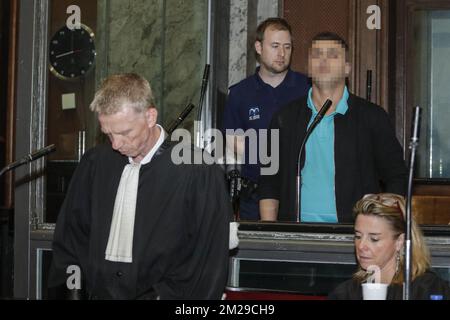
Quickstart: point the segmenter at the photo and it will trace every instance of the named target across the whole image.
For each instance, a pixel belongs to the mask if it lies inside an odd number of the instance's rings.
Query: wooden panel
[[[5,165],[14,161],[15,121],[15,110],[16,74],[17,62],[16,57],[17,53],[18,15],[18,6],[19,0],[10,0],[2,2],[1,12],[4,14],[2,24],[3,31],[2,44],[0,63],[0,72],[2,79],[2,83],[6,83],[2,87],[0,107],[2,111],[1,124],[0,140],[3,140],[3,158]],[[9,209],[13,208],[14,189],[13,182],[13,174],[10,172],[5,175],[3,182],[4,188],[1,199],[3,199],[2,204]]]
[[[47,131],[47,144],[56,144],[57,151],[48,157],[51,160],[76,160],[78,156],[78,143],[79,131],[85,131],[88,123],[87,117],[92,116],[89,110],[89,104],[92,98],[95,87],[95,74],[92,69],[84,77],[72,80],[63,80],[59,79],[49,72],[48,91],[48,111],[47,118],[48,122]],[[65,26],[68,15],[66,12],[68,6],[73,5],[78,5],[81,10],[81,22],[91,28],[95,34],[97,25],[97,1],[87,0],[59,0],[51,2],[51,8],[49,34],[49,39],[60,29]],[[75,93],[75,99],[76,109],[66,110],[62,110],[62,94]]]
[[[419,182],[415,182],[414,185],[414,195],[428,195],[445,196],[450,197],[450,185],[448,184],[432,184],[431,180],[428,184],[424,184]]]
[[[450,185],[446,184],[434,185],[430,183],[425,183],[421,181],[416,181],[414,187],[414,194],[412,202],[412,211],[417,222],[421,224],[442,224],[446,225],[450,223]]]
[[[389,6],[387,0],[380,0],[376,1],[370,0],[359,0],[355,2],[356,24],[354,32],[355,42],[354,55],[355,55],[353,68],[354,70],[354,84],[353,89],[355,94],[363,98],[367,98],[367,71],[372,70],[372,80],[371,101],[381,106],[388,112],[388,78],[389,34],[390,27],[389,24]],[[381,12],[381,29],[368,29],[367,25],[367,21],[370,16],[367,13],[367,8],[372,5],[378,5]]]
[[[412,211],[414,215],[415,220],[420,224],[438,224],[445,225],[450,224],[450,197],[446,196],[437,196],[417,195],[413,196],[412,203]]]
[[[315,1],[301,0],[303,1],[284,0],[283,15],[292,26],[295,46],[292,64],[292,68],[307,74],[307,68],[308,50],[312,37],[319,32],[330,31],[338,34],[349,44],[352,70],[349,80],[349,88],[355,94],[364,98],[367,98],[367,71],[372,69],[372,82],[371,101],[380,105],[388,111],[389,67],[388,63],[389,53],[389,19],[390,9],[388,0],[349,0],[329,1],[325,0]],[[381,30],[368,30],[367,25],[368,15],[367,8],[371,5],[378,5],[381,10]]]
[[[326,0],[285,0],[283,6],[283,17],[289,22],[292,27],[292,31],[294,39],[294,51],[292,61],[292,68],[297,71],[308,74],[308,65],[307,61],[308,55],[308,50],[311,40],[317,33],[325,31],[330,31],[338,34],[349,43],[349,17],[351,17],[350,4],[350,0],[336,0],[332,1]]]
[[[1,1],[0,4],[0,83],[3,84],[7,79],[7,35],[8,29],[6,19],[7,21],[7,16],[5,13],[7,1]],[[6,127],[6,86],[1,85],[0,88],[0,168],[5,167],[5,159]],[[4,202],[4,179],[0,176],[0,207]]]

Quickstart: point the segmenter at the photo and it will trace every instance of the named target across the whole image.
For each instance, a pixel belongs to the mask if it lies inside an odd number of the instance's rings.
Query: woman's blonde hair
[[[139,113],[148,109],[154,107],[154,97],[149,82],[139,75],[132,73],[128,73],[124,74],[119,74],[110,76],[103,81],[90,106],[91,110],[99,114],[110,115],[119,112],[125,106],[130,107]]]
[[[363,215],[379,217],[385,220],[394,232],[397,237],[405,233],[406,227],[406,222],[405,197],[396,194],[384,193],[379,194],[370,194],[366,195],[354,205],[355,222],[358,215]],[[426,270],[430,268],[430,255],[422,233],[420,229],[413,218],[411,222],[412,248],[412,277],[413,281],[417,277],[423,274]],[[400,255],[398,270],[391,282],[393,284],[401,284],[404,280],[404,255],[402,249],[398,254]],[[358,270],[352,277],[360,282],[364,282],[368,278],[369,274],[359,266]]]

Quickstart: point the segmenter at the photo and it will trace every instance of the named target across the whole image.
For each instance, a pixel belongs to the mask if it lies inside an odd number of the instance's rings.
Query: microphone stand
[[[296,222],[300,222],[300,188],[302,183],[301,178],[301,158],[307,141],[309,137],[315,128],[322,119],[332,104],[332,101],[328,98],[314,119],[311,125],[307,130],[306,134],[302,142],[298,156],[297,163],[296,189],[296,200],[295,207],[297,219]]]
[[[0,177],[5,173],[18,167],[38,159],[56,150],[56,146],[53,144],[48,146],[37,151],[31,153],[12,163],[3,168],[0,172]]]
[[[175,120],[167,127],[166,131],[168,134],[168,138],[175,130],[185,119],[189,114],[195,107],[192,103],[188,103],[188,104],[185,108]],[[202,81],[200,97],[199,108],[197,118],[201,117],[202,110],[202,106],[206,92],[207,84],[208,82],[210,65],[208,64],[206,65],[205,66],[204,73]]]
[[[169,137],[173,132],[184,120],[195,107],[192,103],[189,103],[177,118],[169,125],[167,130],[166,131]]]
[[[412,192],[414,172],[415,160],[416,154],[416,150],[419,144],[419,135],[420,119],[421,109],[418,105],[415,109],[413,129],[413,133],[410,141],[409,148],[411,149],[410,160],[409,174],[407,195],[406,216],[406,230],[405,261],[404,278],[405,282],[404,285],[403,300],[410,300],[411,288],[411,279],[412,251],[412,245],[411,241],[412,237],[411,226],[412,216],[411,212]]]
[[[203,75],[201,88],[200,97],[197,114],[197,126],[198,124],[197,133],[197,146],[201,149],[205,148],[204,147],[204,139],[202,131],[203,127],[201,124],[201,122],[203,106],[204,99],[206,94],[209,77],[210,69],[210,65],[206,64],[204,69],[204,73]]]

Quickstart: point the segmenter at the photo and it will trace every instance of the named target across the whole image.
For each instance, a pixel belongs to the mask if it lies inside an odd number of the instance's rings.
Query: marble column
[[[278,0],[259,0],[258,3],[257,21],[258,24],[264,20],[270,17],[275,17],[279,16],[279,11],[280,5]]]
[[[116,73],[135,72],[143,76],[150,81],[159,113],[159,122],[166,127],[177,117],[190,100],[197,106],[203,70],[206,59],[207,31],[207,0],[99,0],[99,32],[98,47],[99,63],[97,67],[97,75],[98,81],[108,75]],[[195,109],[188,120],[183,123],[183,127],[192,128],[192,120],[195,114]]]
[[[254,38],[257,25],[268,17],[274,17],[279,15],[279,0],[230,0],[230,43],[229,47],[230,52],[229,57],[229,85],[235,84],[253,73],[256,66],[256,60],[254,57]]]
[[[201,82],[206,58],[207,34],[208,8],[206,0],[166,0],[166,8],[165,12],[166,18],[164,31],[165,33],[164,54],[163,52],[164,61],[163,65],[164,71],[163,91],[164,95],[164,118],[167,124],[177,118],[188,102],[192,102],[196,107],[191,113],[189,117],[184,121],[181,127],[192,129],[194,120],[197,114]]]
[[[247,45],[247,33],[248,27],[247,23],[248,9],[248,0],[230,0],[230,43],[229,48],[230,52],[229,57],[229,85],[232,85],[240,81],[246,77],[247,61],[248,48]]]

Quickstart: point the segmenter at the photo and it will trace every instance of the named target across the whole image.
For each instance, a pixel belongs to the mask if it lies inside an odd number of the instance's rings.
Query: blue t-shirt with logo
[[[310,86],[307,78],[305,75],[289,70],[283,82],[275,88],[264,82],[258,74],[260,68],[257,68],[255,74],[230,87],[228,99],[224,113],[223,130],[230,129],[234,130],[241,129],[245,132],[249,129],[268,129],[273,114],[283,106],[306,95]],[[257,183],[260,171],[259,156],[257,158],[257,164],[249,164],[250,157],[249,153],[250,149],[248,143],[248,139],[246,139],[245,158],[245,163],[242,167],[241,175]],[[259,154],[259,148],[250,148],[258,154]]]

